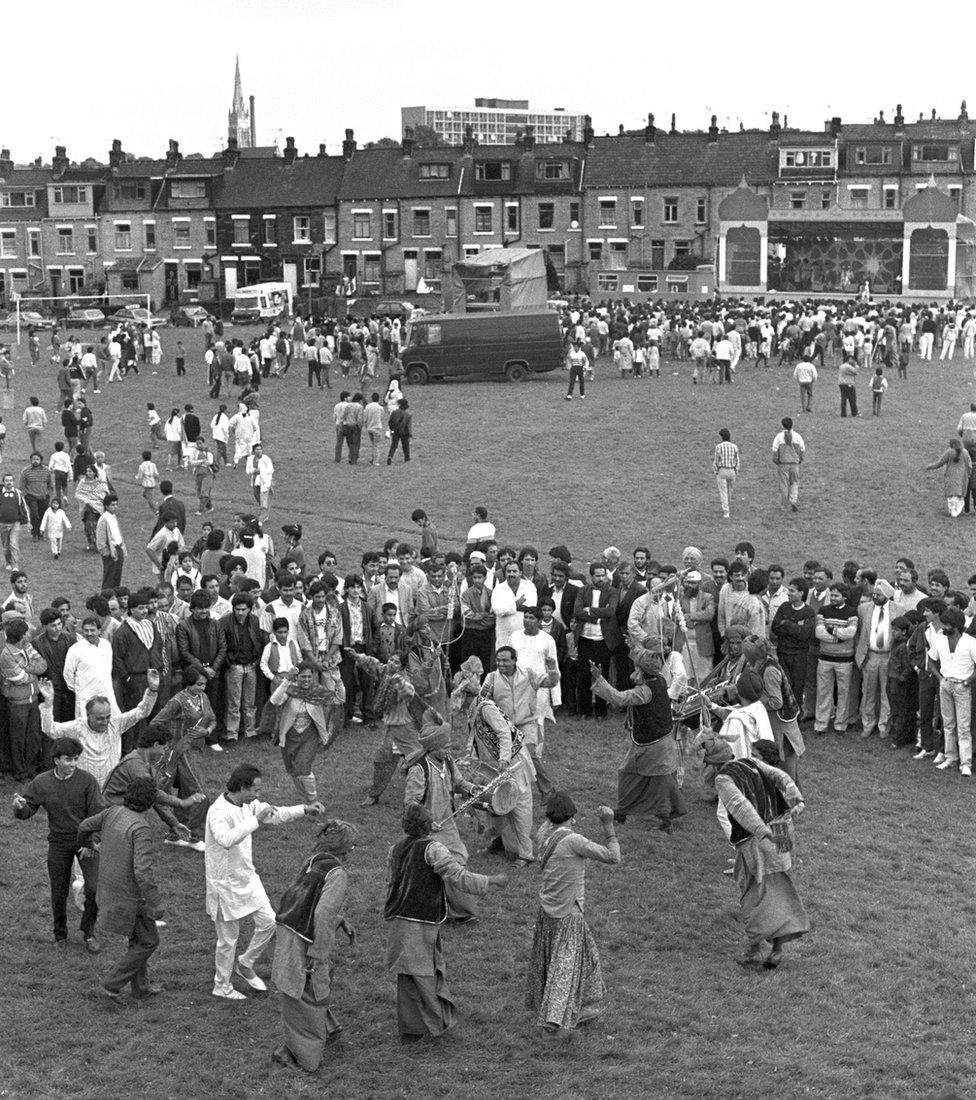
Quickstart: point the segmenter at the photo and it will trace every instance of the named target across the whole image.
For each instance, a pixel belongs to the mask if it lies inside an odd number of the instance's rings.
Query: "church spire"
[[[239,55],[235,55],[235,67],[234,90],[231,109],[228,113],[228,138],[236,141],[238,148],[249,148],[253,146],[250,108],[245,102],[243,94],[239,60]]]
[[[240,72],[239,55],[235,54],[235,70],[234,91],[232,105],[233,109],[240,110],[244,108],[241,78]]]

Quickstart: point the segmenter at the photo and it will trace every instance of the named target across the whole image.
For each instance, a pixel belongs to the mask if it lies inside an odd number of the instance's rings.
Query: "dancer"
[[[312,767],[319,747],[328,748],[337,730],[341,728],[342,698],[336,691],[336,683],[341,692],[342,685],[338,678],[330,685],[318,684],[316,669],[312,662],[304,659],[297,667],[289,670],[269,698],[273,707],[280,708],[275,739],[280,748],[285,769],[306,805],[318,803],[317,781]]]
[[[410,702],[416,698],[416,691],[404,671],[401,658],[395,654],[385,663],[347,647],[344,652],[367,674],[379,680],[373,700],[374,711],[380,718],[382,726],[382,739],[373,758],[373,779],[366,799],[360,803],[361,807],[376,805],[396,771],[396,756],[405,759],[417,753],[421,749],[417,728],[411,714]]]
[[[536,842],[542,879],[539,908],[528,970],[526,1006],[537,1013],[536,1024],[548,1032],[571,1030],[597,1017],[605,991],[598,949],[584,917],[585,863],[589,859],[613,865],[621,861],[620,845],[614,830],[614,810],[601,805],[597,812],[604,830],[605,845],[596,844],[575,831],[576,806],[566,791],[554,790],[546,805],[546,820],[538,831]]]

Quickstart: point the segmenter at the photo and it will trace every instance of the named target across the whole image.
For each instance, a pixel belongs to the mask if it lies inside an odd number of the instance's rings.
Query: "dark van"
[[[561,368],[564,358],[562,334],[558,316],[551,311],[525,312],[426,315],[410,322],[408,342],[400,354],[407,383],[421,385],[435,379],[469,379],[476,380],[505,378],[511,381],[525,380],[530,374],[547,372]]]

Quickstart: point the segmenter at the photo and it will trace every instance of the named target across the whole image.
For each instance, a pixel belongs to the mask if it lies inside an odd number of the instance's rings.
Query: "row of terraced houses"
[[[850,125],[834,117],[819,131],[791,129],[774,114],[769,129],[726,132],[715,124],[694,133],[656,127],[653,114],[643,129],[598,137],[588,121],[581,141],[537,145],[530,128],[510,146],[479,146],[468,136],[461,145],[419,148],[408,131],[398,146],[360,148],[348,129],[339,155],[300,152],[289,137],[283,150],[239,149],[234,139],[216,156],[183,156],[174,140],[162,159],[134,158],[115,140],[106,163],[71,161],[59,145],[50,164],[16,165],[8,150],[0,150],[0,306],[19,295],[145,292],[157,308],[195,298],[218,306],[231,301],[237,288],[260,281],[288,281],[300,297],[324,294],[344,283],[359,295],[407,295],[424,286],[436,290],[445,265],[497,246],[544,249],[553,281],[561,291],[601,298],[724,293],[858,293],[867,281],[874,293],[936,298],[973,296],[975,189],[973,125],[963,104],[958,117],[905,120],[899,105],[892,120]]]

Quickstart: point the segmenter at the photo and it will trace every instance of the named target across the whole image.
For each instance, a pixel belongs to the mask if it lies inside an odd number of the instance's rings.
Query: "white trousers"
[[[233,987],[231,979],[240,928],[240,919],[226,920],[219,916],[215,920],[217,943],[215,953],[215,970],[214,987],[216,991],[227,992]],[[239,963],[251,969],[260,958],[275,934],[275,913],[267,902],[262,908],[254,911],[253,916],[255,928],[248,948],[240,955]]]

